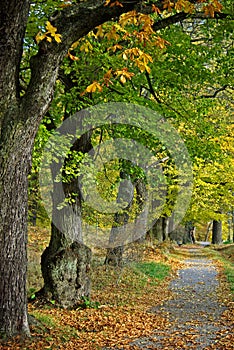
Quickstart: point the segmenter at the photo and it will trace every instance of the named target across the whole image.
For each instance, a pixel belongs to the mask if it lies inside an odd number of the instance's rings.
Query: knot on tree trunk
[[[91,257],[91,249],[79,242],[74,242],[67,247],[63,248],[53,254],[48,246],[42,255],[41,264],[44,281],[43,293],[46,298],[50,300],[55,300],[61,307],[71,309],[76,307],[84,296],[88,297],[90,292],[90,278],[89,274]]]

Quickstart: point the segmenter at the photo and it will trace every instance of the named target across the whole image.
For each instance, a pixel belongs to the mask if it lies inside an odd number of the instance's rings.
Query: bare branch
[[[220,93],[221,91],[225,91],[227,88],[231,88],[232,90],[232,87],[227,84],[214,91],[214,93],[210,95],[201,95],[200,98],[215,98],[219,92]]]

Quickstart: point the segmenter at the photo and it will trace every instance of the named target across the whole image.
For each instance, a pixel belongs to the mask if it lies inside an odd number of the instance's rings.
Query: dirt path
[[[222,337],[226,339],[228,335],[234,332],[233,325],[223,322],[221,316],[226,308],[218,299],[217,295],[219,284],[217,268],[212,261],[202,255],[200,249],[190,250],[191,258],[185,260],[185,267],[178,272],[178,277],[171,282],[170,287],[173,294],[173,299],[166,301],[161,307],[154,307],[149,311],[159,313],[169,320],[169,328],[154,332],[151,337],[136,340],[131,345],[136,348],[141,349],[194,349],[198,350],[203,349],[214,349],[218,350],[230,349],[234,349],[234,344],[222,341]]]

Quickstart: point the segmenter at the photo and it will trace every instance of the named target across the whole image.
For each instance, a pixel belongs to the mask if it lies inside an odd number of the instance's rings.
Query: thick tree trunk
[[[222,244],[222,223],[221,221],[213,220],[212,237],[212,244]]]
[[[52,198],[53,200],[53,209],[52,220],[51,237],[49,245],[42,254],[41,263],[42,273],[44,280],[44,286],[39,294],[43,294],[49,300],[53,299],[61,306],[65,308],[75,308],[83,297],[88,297],[90,293],[90,278],[89,274],[91,258],[91,250],[83,244],[82,233],[82,202],[80,178],[74,178],[68,182],[62,183],[65,198],[70,198],[75,194],[70,204],[59,210],[58,207],[64,199],[60,189],[60,183],[54,182],[54,186]],[[92,149],[91,137],[92,133],[91,131],[82,135],[74,144],[70,149],[74,152],[79,152],[86,153]],[[59,163],[53,163],[51,167],[52,175],[54,180],[63,166],[62,161]],[[65,159],[65,164],[68,159]]]
[[[148,237],[149,237],[154,240],[154,239],[158,241],[158,242],[162,242],[164,239],[164,221],[162,217],[160,217],[154,224],[150,231],[148,233]]]
[[[27,133],[22,125],[16,125],[10,135],[5,129],[5,135],[8,134],[7,138],[1,146],[0,161],[0,209],[1,213],[0,218],[0,332],[2,336],[10,336],[21,333],[29,334],[29,328],[27,318],[27,306],[26,283],[27,259],[27,195],[28,185],[27,178],[30,166],[32,142],[28,137]]]

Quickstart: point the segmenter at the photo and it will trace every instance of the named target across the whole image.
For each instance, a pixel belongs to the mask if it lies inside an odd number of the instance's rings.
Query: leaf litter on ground
[[[173,325],[166,314],[148,312],[151,307],[156,305],[160,309],[165,302],[173,299],[173,294],[169,288],[170,281],[178,275],[178,271],[184,266],[183,259],[189,255],[186,247],[180,250],[182,259],[175,258],[175,248],[170,255],[168,245],[147,245],[144,250],[142,261],[168,264],[171,269],[171,275],[153,284],[151,278],[142,277],[129,265],[120,270],[102,265],[96,266],[93,272],[94,284],[91,299],[99,304],[99,308],[91,308],[72,310],[59,309],[54,305],[43,305],[35,301],[29,304],[29,314],[39,320],[31,325],[32,338],[23,340],[18,337],[13,341],[0,345],[0,350],[13,349],[90,349],[142,349],[142,346],[134,344],[134,340],[141,339],[143,345],[145,338],[148,342],[148,349],[156,349],[154,345],[150,345],[150,338],[154,342],[156,337],[163,337]],[[178,330],[171,332],[170,337],[164,341],[164,349],[188,349],[187,344],[190,344],[189,349],[196,349],[196,344],[199,334],[195,326],[188,331],[183,331],[183,338]],[[227,307],[219,321],[230,328],[233,324],[234,308],[233,302],[230,298],[230,290],[220,264],[219,269],[222,288],[218,291],[220,300],[225,301]],[[205,349],[233,349],[234,338],[232,334],[224,329],[220,332],[215,344]]]

